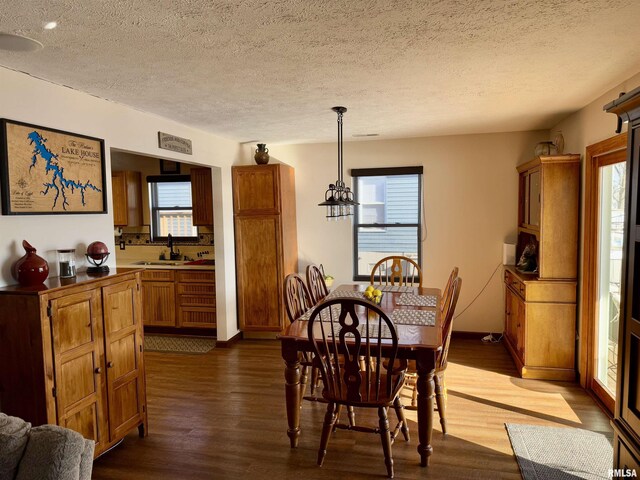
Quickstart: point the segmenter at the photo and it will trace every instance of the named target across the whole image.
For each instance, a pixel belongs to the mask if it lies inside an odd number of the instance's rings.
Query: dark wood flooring
[[[97,460],[94,466],[93,479],[153,479],[157,480],[196,479],[365,479],[386,477],[382,451],[378,435],[340,431],[332,436],[323,468],[315,465],[325,404],[304,402],[301,418],[302,435],[298,449],[289,448],[284,401],[283,365],[278,342],[244,340],[227,349],[217,348],[205,355],[187,355],[146,352],[149,437],[142,439],[132,432],[123,443]],[[578,384],[517,379],[510,358],[502,344],[486,345],[477,340],[453,339],[447,373],[449,436],[443,438],[436,419],[431,467],[418,466],[416,412],[407,411],[413,436],[409,443],[399,438],[393,447],[396,479],[520,479],[520,474],[504,426],[504,422],[583,428],[610,432],[608,419]],[[358,423],[377,424],[376,413],[357,410]],[[405,405],[411,402],[408,390]]]

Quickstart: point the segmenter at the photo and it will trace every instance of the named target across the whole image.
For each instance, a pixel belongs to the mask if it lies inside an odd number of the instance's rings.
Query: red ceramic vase
[[[49,267],[46,260],[36,254],[36,249],[23,239],[22,245],[27,253],[13,264],[12,271],[13,277],[23,286],[31,286],[40,285],[47,278],[49,271]]]

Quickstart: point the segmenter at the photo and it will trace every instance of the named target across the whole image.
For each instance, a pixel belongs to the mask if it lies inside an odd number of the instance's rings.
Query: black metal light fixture
[[[337,106],[331,109],[337,113],[338,117],[337,121],[338,125],[338,178],[335,184],[330,184],[325,193],[325,200],[317,205],[326,207],[326,218],[329,220],[345,219],[354,214],[354,207],[359,204],[354,201],[354,196],[352,191],[345,184],[343,180],[343,114],[347,111],[347,107]]]

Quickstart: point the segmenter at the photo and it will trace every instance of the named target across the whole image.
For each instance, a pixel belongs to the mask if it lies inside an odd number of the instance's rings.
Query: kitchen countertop
[[[188,262],[180,261],[171,261],[167,260],[165,261],[150,261],[144,264],[142,261],[126,263],[117,263],[117,268],[136,268],[141,269],[186,270],[196,270],[215,271],[215,265],[187,265]]]

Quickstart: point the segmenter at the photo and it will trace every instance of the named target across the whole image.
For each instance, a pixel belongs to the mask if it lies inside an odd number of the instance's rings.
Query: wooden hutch
[[[516,262],[526,248],[535,250],[531,272],[523,272],[512,266],[505,267],[505,344],[514,360],[520,375],[525,378],[530,378],[571,381],[575,379],[576,297],[579,229],[580,156],[572,154],[549,156],[540,156],[518,167],[519,183],[518,241],[516,249]]]
[[[140,292],[140,270],[114,269],[106,274],[91,276],[81,272],[74,278],[49,278],[43,284],[33,287],[10,286],[0,288],[0,402],[3,413],[23,418],[34,425],[55,424],[72,429],[95,441],[95,456],[99,455],[123,439],[131,429],[138,427],[141,437],[147,434],[147,420]]]

